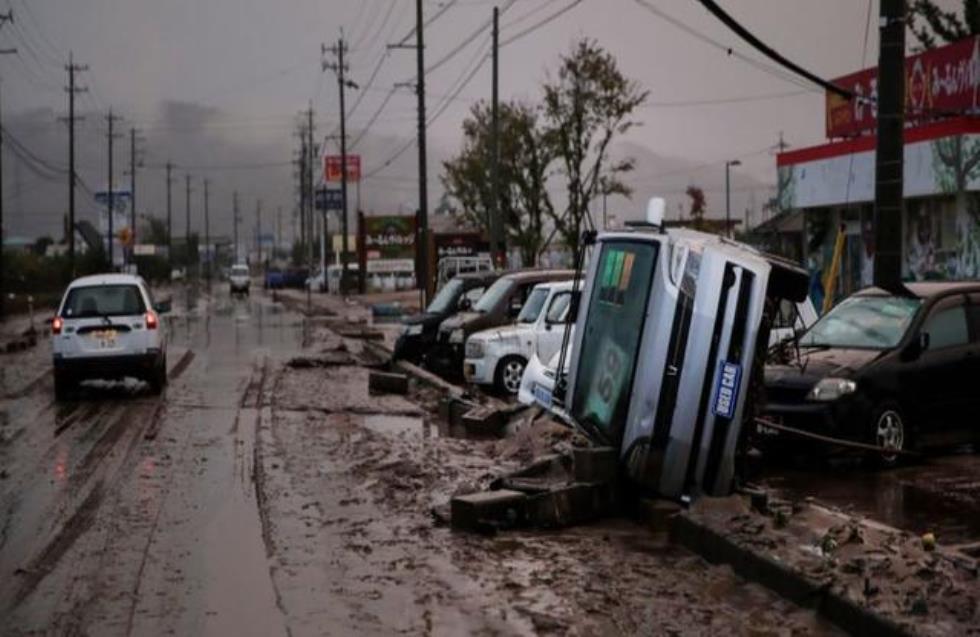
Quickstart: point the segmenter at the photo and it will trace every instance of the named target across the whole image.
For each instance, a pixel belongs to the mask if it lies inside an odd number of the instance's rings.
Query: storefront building
[[[908,280],[958,280],[980,278],[980,116],[980,38],[971,38],[906,59],[907,124],[904,149],[903,276]],[[830,94],[827,98],[827,144],[780,153],[777,157],[779,206],[782,211],[802,212],[804,223],[804,261],[813,273],[828,272],[839,230],[844,232],[844,242],[835,292],[841,297],[872,283],[874,250],[875,122],[874,102],[864,99],[847,100]],[[870,69],[833,81],[860,96],[876,96],[876,69]]]

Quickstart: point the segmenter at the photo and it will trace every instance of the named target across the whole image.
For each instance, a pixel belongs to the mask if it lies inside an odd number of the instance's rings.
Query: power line
[[[574,0],[570,4],[530,26],[500,43],[500,47],[502,48],[530,34],[554,21],[580,4],[584,0]]]
[[[428,27],[435,22],[458,2],[455,0],[449,0],[439,10],[423,23],[423,29]],[[398,41],[398,45],[401,46],[405,45],[417,32],[417,24],[400,40]]]
[[[763,42],[726,12],[713,0],[700,0],[702,5],[719,20],[748,43],[764,55],[783,67],[819,86],[828,91],[849,99],[853,97],[853,93],[826,80],[816,75],[793,62]]]

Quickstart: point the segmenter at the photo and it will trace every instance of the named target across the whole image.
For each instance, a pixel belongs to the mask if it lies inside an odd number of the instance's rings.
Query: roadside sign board
[[[343,179],[344,174],[346,173],[346,181],[351,182],[359,182],[361,178],[361,159],[359,155],[352,155],[348,154],[346,157],[346,170],[343,169],[343,163],[341,155],[328,155],[324,157],[324,178],[327,183],[340,183]]]
[[[315,201],[316,209],[322,211],[343,211],[343,206],[342,193],[339,189],[317,188],[315,195]]]
[[[363,216],[363,231],[366,255],[367,259],[415,259],[416,230],[416,220],[414,216]]]

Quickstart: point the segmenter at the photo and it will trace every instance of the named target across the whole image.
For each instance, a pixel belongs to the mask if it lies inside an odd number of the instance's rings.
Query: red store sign
[[[931,119],[977,113],[980,109],[980,36],[974,36],[948,45],[929,50],[906,58],[906,119],[911,124],[920,124]],[[855,99],[849,99],[828,91],[826,95],[826,133],[828,138],[848,137],[874,132],[876,128],[877,66],[832,80],[836,85],[855,94]]]

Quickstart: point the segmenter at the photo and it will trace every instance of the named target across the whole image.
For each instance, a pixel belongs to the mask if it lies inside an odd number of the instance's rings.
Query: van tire
[[[499,362],[495,371],[494,380],[494,387],[499,392],[508,395],[516,395],[519,391],[521,382],[521,378],[526,367],[527,361],[521,356],[512,355],[504,358]]]

